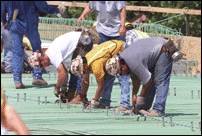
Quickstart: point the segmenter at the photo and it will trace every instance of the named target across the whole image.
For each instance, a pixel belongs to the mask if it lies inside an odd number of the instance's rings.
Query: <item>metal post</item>
[[[176,86],[174,89],[174,96],[176,96]]]
[[[115,116],[115,107],[113,107],[113,111],[111,112],[113,112],[113,116]]]
[[[140,115],[137,116],[137,121],[139,121],[139,119]]]
[[[172,116],[170,116],[170,125],[172,128]]]
[[[193,131],[193,121],[191,121],[191,131]]]
[[[106,106],[106,114],[108,117],[108,106]]]
[[[189,36],[189,16],[190,15],[186,14],[186,36]]]
[[[45,96],[45,106],[47,103],[47,96]]]
[[[162,116],[162,126],[165,127],[164,116]]]
[[[84,103],[82,103],[82,113],[84,113]]]
[[[66,100],[67,110],[68,108],[68,99],[66,99]]]
[[[38,96],[38,105],[40,105],[40,96]]]
[[[89,103],[89,113],[91,113],[91,103]]]
[[[26,93],[24,93],[24,103],[26,100]]]
[[[193,89],[191,92],[191,99],[193,99]]]
[[[198,99],[200,99],[200,90],[198,90]]]
[[[19,93],[17,93],[17,102],[19,102]]]
[[[146,121],[147,115],[144,115],[144,121]]]

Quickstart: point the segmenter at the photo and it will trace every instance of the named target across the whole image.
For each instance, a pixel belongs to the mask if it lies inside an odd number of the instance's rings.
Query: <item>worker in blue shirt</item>
[[[60,5],[59,7],[56,7],[48,5],[46,1],[1,1],[1,20],[4,26],[7,22],[7,29],[11,32],[11,34],[13,41],[13,57],[12,61],[13,65],[13,73],[14,81],[16,89],[22,89],[26,88],[22,81],[23,59],[22,60],[23,51],[22,40],[24,34],[29,39],[32,46],[33,52],[36,52],[37,50],[41,51],[41,43],[40,36],[38,30],[38,16],[39,18],[38,10],[42,11],[48,14],[61,13],[63,14],[65,10],[65,7]],[[42,69],[34,69],[33,76],[33,80],[32,84],[35,85],[47,85],[47,83],[42,77]],[[15,21],[12,21],[15,8],[16,9],[18,9],[18,13],[16,17]],[[6,11],[8,14],[8,20],[6,21],[5,17],[6,15]]]

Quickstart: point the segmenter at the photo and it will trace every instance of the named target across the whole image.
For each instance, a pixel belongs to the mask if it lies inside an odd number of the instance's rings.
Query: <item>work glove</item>
[[[59,12],[60,13],[64,14],[64,13],[66,9],[66,7],[62,4],[58,6]]]
[[[146,98],[141,96],[137,96],[136,106],[139,107],[143,106],[145,104],[145,100]]]
[[[54,86],[54,91],[53,92],[57,98],[58,96],[59,98],[59,94],[60,88],[57,88],[55,84]]]

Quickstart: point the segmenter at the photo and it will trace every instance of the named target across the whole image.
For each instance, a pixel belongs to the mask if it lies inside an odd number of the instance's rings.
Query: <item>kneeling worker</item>
[[[151,38],[147,38],[138,40],[133,43],[125,50],[118,56],[114,56],[108,60],[106,66],[106,70],[109,74],[114,75],[121,75],[130,74],[132,79],[133,87],[133,93],[132,104],[136,110],[131,111],[133,112],[136,113],[138,112],[143,115],[161,117],[159,116],[164,116],[165,112],[165,108],[168,91],[170,78],[171,74],[173,61],[177,61],[182,58],[182,53],[177,49],[176,45],[172,40],[168,40],[158,37],[153,37]],[[143,84],[142,90],[139,96],[137,96],[138,91],[140,87],[141,81]],[[153,107],[153,110],[148,110],[151,108],[154,98],[156,93],[156,100]],[[125,111],[125,113],[132,113],[129,111]],[[140,112],[139,110],[135,107],[139,107]]]

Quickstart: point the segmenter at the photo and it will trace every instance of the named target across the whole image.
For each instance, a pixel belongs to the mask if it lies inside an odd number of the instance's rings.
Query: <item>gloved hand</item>
[[[59,12],[63,14],[64,14],[64,13],[66,9],[66,7],[62,4],[58,6]]]
[[[82,102],[84,105],[84,106],[86,110],[89,105],[89,102],[87,98],[83,98],[82,101]]]
[[[60,88],[57,88],[55,84],[54,86],[54,91],[53,92],[57,98],[58,96],[59,98],[59,94]]]
[[[66,97],[67,87],[68,86],[62,86],[61,88],[61,92],[60,93],[61,97]]]
[[[146,98],[141,96],[137,96],[136,106],[139,107],[143,106],[145,104],[145,100]]]

